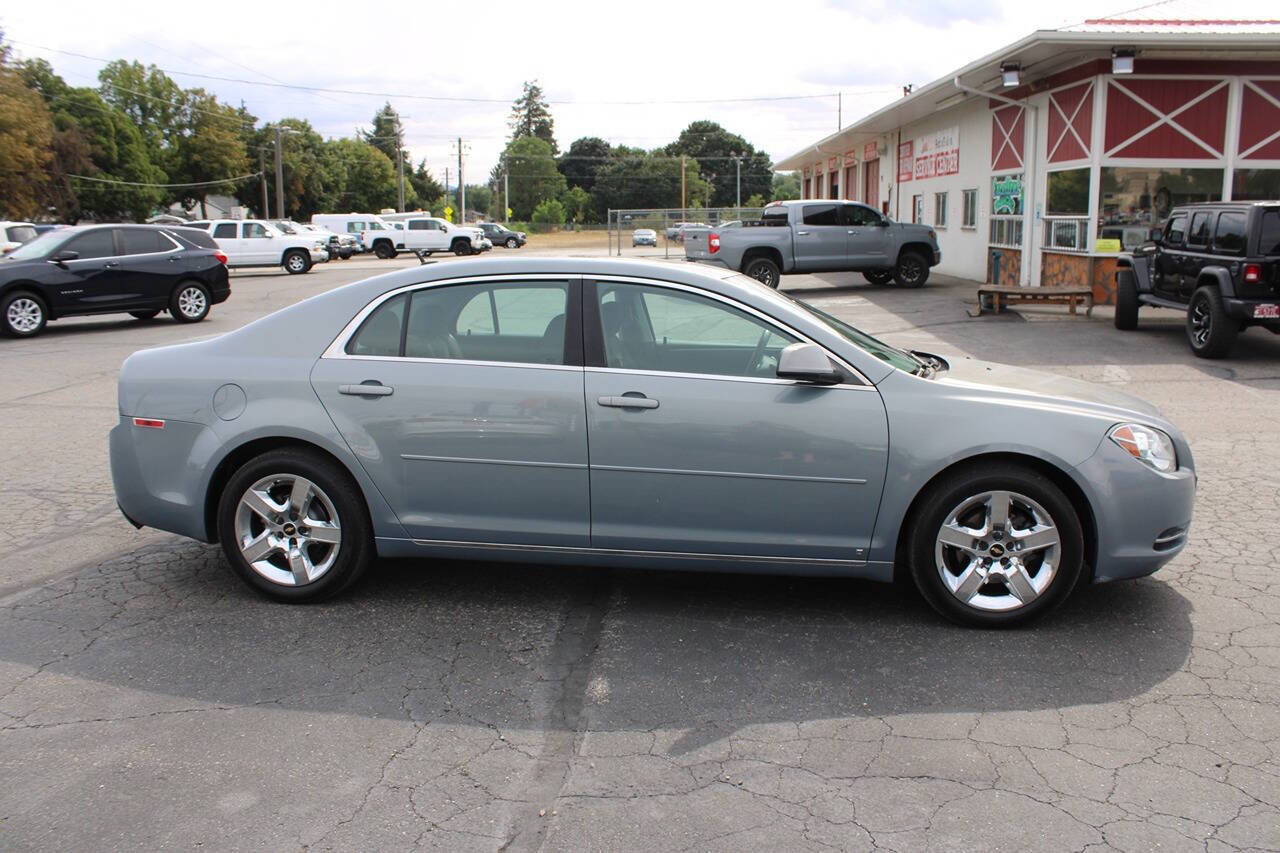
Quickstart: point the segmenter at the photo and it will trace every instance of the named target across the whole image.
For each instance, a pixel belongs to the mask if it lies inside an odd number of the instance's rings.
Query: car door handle
[[[797,231],[796,234],[798,236],[807,236],[811,233],[807,231]]]
[[[599,405],[609,407],[651,409],[659,408],[659,401],[642,396],[600,396],[597,401]]]
[[[112,268],[120,266],[120,263],[117,261],[108,261],[104,263],[104,268]]]
[[[340,394],[360,396],[390,396],[393,392],[393,387],[384,385],[372,380],[367,380],[362,384],[342,384],[337,387]]]

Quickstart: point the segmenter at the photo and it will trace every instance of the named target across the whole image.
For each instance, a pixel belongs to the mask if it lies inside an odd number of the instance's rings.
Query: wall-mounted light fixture
[[[1019,85],[1020,81],[1020,64],[1015,62],[1007,62],[1001,64],[1001,71],[1002,85],[1005,87],[1014,87]]]
[[[1127,74],[1132,74],[1134,71],[1134,67],[1136,51],[1134,48],[1113,48],[1112,53],[1112,73],[1116,75]]]

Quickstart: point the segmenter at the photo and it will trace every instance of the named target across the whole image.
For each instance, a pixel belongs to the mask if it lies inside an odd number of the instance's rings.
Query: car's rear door
[[[579,280],[565,276],[491,277],[405,290],[366,309],[352,324],[357,328],[348,340],[341,336],[313,369],[312,384],[342,434],[412,537],[419,540],[580,547],[589,545],[587,442],[584,415]]]
[[[228,265],[232,267],[249,263],[246,257],[240,236],[238,223],[230,221],[222,221],[213,224],[211,234],[220,249],[228,257]]]
[[[842,269],[847,266],[848,227],[844,224],[841,211],[842,205],[830,201],[803,205],[801,211],[801,222],[794,226],[794,249],[797,271],[817,271]]]
[[[181,262],[185,250],[157,228],[145,226],[125,226],[117,229],[117,239],[121,254],[114,284],[121,308],[139,308],[162,307],[167,303],[171,290],[184,268]]]

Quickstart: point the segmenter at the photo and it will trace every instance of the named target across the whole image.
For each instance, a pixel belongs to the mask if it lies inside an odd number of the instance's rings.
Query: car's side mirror
[[[79,252],[72,250],[63,250],[56,253],[51,259],[52,260],[60,265],[66,262],[76,260],[79,258]]]
[[[1161,245],[1163,242],[1163,229],[1155,228],[1149,231],[1148,237],[1151,242],[1157,245]]]
[[[779,378],[824,385],[839,384],[844,378],[842,372],[818,345],[810,343],[795,343],[784,348],[780,355],[776,373]]]

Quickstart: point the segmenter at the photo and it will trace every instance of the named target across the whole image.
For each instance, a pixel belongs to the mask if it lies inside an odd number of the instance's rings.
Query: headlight
[[[1162,431],[1137,424],[1127,423],[1115,426],[1108,432],[1108,437],[1120,447],[1138,460],[1160,472],[1168,472],[1174,470],[1177,466],[1176,452],[1171,438]]]

